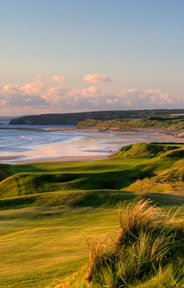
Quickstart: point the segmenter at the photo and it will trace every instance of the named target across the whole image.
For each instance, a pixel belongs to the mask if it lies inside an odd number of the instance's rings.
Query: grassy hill
[[[177,117],[145,117],[137,119],[127,119],[129,118],[123,119],[118,118],[114,119],[88,119],[80,121],[77,123],[77,127],[80,128],[90,128],[88,127],[101,128],[122,129],[126,130],[140,128],[147,128],[164,129],[176,131],[184,131],[184,118],[183,116],[179,116]]]
[[[113,283],[118,280],[122,287],[176,287],[176,284],[183,285],[183,245],[179,242],[179,238],[183,239],[183,209],[176,216],[175,211],[184,204],[184,157],[182,144],[168,143],[139,143],[121,148],[113,157],[106,160],[88,162],[60,163],[41,163],[18,165],[5,165],[1,164],[0,169],[0,246],[1,254],[0,287],[84,287],[103,287],[102,283],[108,287],[120,287]],[[140,217],[144,211],[153,211],[156,218],[150,220],[151,229],[144,233],[144,222],[138,229],[134,237],[129,243],[130,235],[124,236],[123,245],[116,247],[117,240],[123,228],[121,220],[118,225],[117,218],[118,208],[123,205],[123,215],[134,213],[132,209],[141,200],[151,199],[152,203],[146,203],[142,210],[138,208]],[[119,273],[116,267],[123,267],[123,263],[127,263],[124,272]],[[153,210],[146,210],[154,204],[163,211]],[[130,266],[127,261],[133,253],[138,256],[131,258],[133,262]],[[102,270],[94,268],[96,261],[101,265]],[[88,242],[91,258],[93,262],[88,262]],[[141,266],[145,258],[149,263],[149,270],[146,265]],[[177,254],[177,247],[181,244],[181,255]],[[156,259],[152,261],[150,257],[154,250]],[[94,241],[100,243],[97,250],[93,245]],[[104,257],[109,259],[116,264],[111,265]],[[157,218],[157,212],[166,215]],[[135,278],[135,271],[133,267],[138,271]],[[126,281],[121,282],[120,277]],[[114,255],[119,255],[116,260]],[[89,271],[93,272],[90,277]],[[169,209],[173,211],[168,214]],[[159,255],[164,255],[161,259]],[[78,273],[72,276],[74,272]]]
[[[89,262],[71,278],[70,276],[66,282],[57,286],[53,285],[49,287],[67,287],[84,288],[93,287],[91,288],[104,287],[116,288],[125,287],[147,288],[166,287],[184,287],[184,275],[183,268],[184,262],[183,258],[184,250],[183,243],[184,237],[183,224],[183,220],[176,219],[176,215],[167,215],[160,209],[154,206],[149,206],[149,201],[141,201],[136,204],[127,207],[120,210],[118,219],[119,225],[119,230],[115,236],[105,240],[94,241],[89,243]]]
[[[137,157],[135,158],[142,157],[155,157],[161,155],[163,156],[161,157],[174,157],[175,154],[177,158],[181,156],[180,155],[176,155],[176,153],[183,153],[184,144],[168,143],[158,143],[154,142],[152,143],[138,143],[133,145],[127,145],[119,149],[120,150],[111,157],[114,158],[130,158]],[[166,154],[164,153],[169,152]],[[182,151],[180,152],[177,151]]]
[[[0,181],[1,181],[8,177],[9,174],[8,173],[6,169],[6,165],[4,165],[0,164]]]

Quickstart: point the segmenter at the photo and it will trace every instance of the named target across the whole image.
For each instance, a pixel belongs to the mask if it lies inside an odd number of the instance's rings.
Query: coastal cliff
[[[151,117],[170,117],[173,113],[173,115],[177,115],[184,114],[184,109],[174,109],[170,110],[166,109],[157,109],[153,110],[128,110],[108,111],[104,111],[82,112],[76,113],[54,114],[48,114],[34,115],[24,116],[11,120],[9,124],[14,125],[14,124],[27,125],[76,125],[79,121],[83,121],[89,119],[103,120],[124,119],[131,119]]]

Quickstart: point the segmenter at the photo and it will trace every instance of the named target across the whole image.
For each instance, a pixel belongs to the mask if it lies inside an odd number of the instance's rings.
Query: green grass
[[[89,260],[87,265],[73,277],[68,279],[65,283],[56,287],[85,288],[94,288],[107,287],[111,288],[130,287],[165,287],[170,288],[184,285],[184,256],[184,247],[183,243],[184,239],[183,220],[179,215],[181,211],[176,212],[172,214],[166,214],[161,210],[154,206],[149,206],[150,201],[139,201],[136,205],[122,208],[119,213],[119,231],[115,237],[107,239],[89,242]]]
[[[0,213],[1,230],[0,245],[1,254],[0,287],[44,287],[51,282],[53,278],[61,278],[71,274],[79,268],[82,263],[86,260],[87,254],[86,238],[117,229],[115,224],[116,216],[113,210],[108,209],[108,214],[102,209],[98,209],[94,211],[90,209],[67,210],[62,207],[53,208],[46,208],[40,207],[38,208],[27,208],[12,210],[7,210]]]
[[[119,149],[120,150],[111,157],[116,158],[123,158],[128,157],[126,158],[141,157],[155,157],[161,155],[163,156],[161,157],[184,157],[184,150],[181,148],[184,148],[184,144],[168,143],[159,143],[154,142],[150,143],[139,143],[125,146]]]
[[[152,128],[163,129],[179,131],[184,131],[184,118],[182,117],[170,117],[166,118],[162,117],[149,117],[141,119],[121,119],[117,117],[117,119],[110,120],[108,119],[98,120],[100,119],[89,119],[77,122],[77,127],[80,128],[87,128],[91,127],[98,128],[109,128],[126,129],[124,130],[139,128]]]
[[[81,269],[88,257],[88,249],[87,244],[88,238],[96,239],[97,236],[105,237],[109,234],[112,238],[116,233],[118,228],[117,219],[117,211],[119,206],[123,204],[126,206],[131,203],[136,203],[141,199],[150,199],[159,207],[166,211],[174,207],[179,207],[184,204],[184,162],[181,144],[167,143],[159,144],[151,143],[149,144],[137,144],[123,148],[112,158],[105,160],[88,162],[60,163],[41,163],[18,165],[5,165],[1,164],[0,169],[0,223],[0,248],[1,254],[0,287],[43,287],[51,285],[55,286],[60,284],[66,277]],[[173,267],[167,266],[162,275],[158,276],[156,282],[161,277],[169,274]],[[137,284],[139,288],[148,286],[143,282]]]

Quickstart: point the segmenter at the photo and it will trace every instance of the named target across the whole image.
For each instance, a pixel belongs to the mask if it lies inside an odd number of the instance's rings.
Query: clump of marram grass
[[[158,208],[154,206],[148,207],[149,201],[144,201],[140,200],[134,207],[128,206],[127,208],[119,210],[118,220],[120,228],[120,230],[118,236],[115,241],[116,245],[121,248],[122,245],[132,240],[137,240],[138,237],[143,234],[148,234],[154,231],[156,227],[162,223],[161,221],[164,215],[162,211]]]
[[[184,239],[183,220],[176,220],[176,212],[173,217],[171,214],[165,214],[158,208],[154,206],[150,206],[150,202],[141,200],[135,205],[120,210],[118,218],[119,224],[119,231],[117,236],[103,242],[99,240],[98,243],[92,242],[88,243],[89,249],[89,264],[72,279],[68,282],[66,286],[59,287],[92,288],[109,287],[109,288],[132,287],[144,288],[153,287],[183,287],[184,283]]]

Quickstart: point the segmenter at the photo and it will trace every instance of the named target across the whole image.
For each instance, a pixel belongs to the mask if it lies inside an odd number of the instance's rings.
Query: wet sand
[[[136,128],[128,130],[122,130],[114,128],[109,129],[97,128],[50,128],[52,129],[48,129],[48,131],[57,131],[66,132],[64,131],[71,132],[69,131],[78,133],[76,132],[94,133],[107,134],[122,135],[120,136],[127,135],[135,135],[135,136],[148,134],[149,135],[155,135],[162,138],[164,140],[177,143],[184,143],[184,138],[180,138],[176,135],[180,134],[180,132],[171,130],[158,129],[152,128]],[[135,144],[136,142],[136,138],[135,141],[131,141],[123,142],[122,144],[126,143],[126,145],[131,144]],[[109,144],[114,142],[113,141],[109,141]]]
[[[138,136],[146,134],[151,135],[155,135],[162,138],[163,140],[171,142],[180,143],[184,143],[184,138],[179,138],[176,136],[180,133],[179,132],[167,130],[155,129],[150,128],[144,129],[136,129],[126,130],[111,129],[103,130],[99,128],[80,128],[82,129],[76,128],[50,128],[49,131],[74,132],[79,133],[77,132],[93,133],[114,134],[114,136],[119,135],[119,136],[128,135],[135,135],[135,141],[128,141],[124,142],[118,141],[119,144],[123,146],[125,145],[137,143],[136,136]],[[78,156],[56,157],[51,157],[43,159],[21,160],[18,159],[22,156],[18,156],[14,155],[15,156],[4,156],[0,157],[0,161],[13,160],[14,164],[38,163],[55,162],[68,162],[91,161],[96,160],[107,159],[109,155],[104,155],[82,156]],[[111,140],[107,142],[112,145],[113,141]],[[95,151],[98,152],[102,152],[100,151]]]
[[[109,134],[126,135],[139,135],[146,134],[155,135],[159,136],[166,137],[167,140],[176,140],[173,142],[178,142],[177,139],[183,143],[184,143],[184,138],[178,138],[180,137],[176,136],[182,132],[171,130],[164,129],[150,128],[152,127],[146,128],[132,128],[128,130],[123,129],[111,128],[92,128],[88,127],[90,128],[50,128],[46,130],[49,131],[55,131],[60,132],[58,131],[65,132],[73,132],[80,133],[78,132],[92,133]]]

